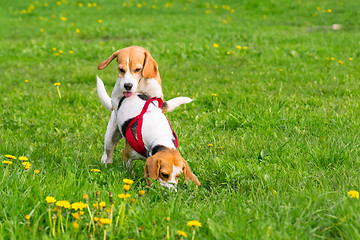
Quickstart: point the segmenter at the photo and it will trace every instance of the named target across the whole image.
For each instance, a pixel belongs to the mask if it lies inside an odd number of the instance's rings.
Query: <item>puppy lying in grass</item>
[[[173,131],[169,122],[164,113],[173,110],[183,104],[190,103],[192,99],[185,97],[178,97],[163,103],[161,99],[155,97],[151,98],[144,94],[135,93],[128,97],[122,97],[116,107],[116,120],[117,126],[126,141],[125,147],[123,151],[123,159],[126,163],[127,169],[133,173],[132,165],[132,161],[136,159],[146,159],[146,163],[144,173],[147,185],[151,185],[151,179],[159,180],[161,185],[171,188],[175,188],[178,182],[178,179],[183,172],[186,182],[191,179],[196,185],[201,185],[197,178],[191,171],[187,163],[177,149],[177,139],[176,135]],[[106,93],[103,83],[98,77],[97,90],[104,94],[99,94],[100,99],[104,106],[111,105],[111,99]]]

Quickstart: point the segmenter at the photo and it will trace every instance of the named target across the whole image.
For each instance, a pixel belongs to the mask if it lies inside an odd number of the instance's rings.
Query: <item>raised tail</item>
[[[164,113],[169,112],[173,110],[179,106],[183,104],[185,104],[189,103],[193,101],[193,99],[186,97],[177,97],[163,103],[162,108],[162,112]]]
[[[103,105],[107,110],[112,111],[113,109],[111,102],[111,99],[107,93],[105,89],[105,87],[103,82],[97,75],[97,92],[100,100]]]

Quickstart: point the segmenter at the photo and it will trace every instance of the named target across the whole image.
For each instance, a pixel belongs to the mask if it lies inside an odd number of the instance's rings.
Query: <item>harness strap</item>
[[[144,145],[141,128],[142,128],[143,118],[143,116],[146,112],[151,102],[156,101],[158,101],[159,105],[158,107],[161,108],[163,104],[163,102],[161,98],[154,97],[147,100],[140,114],[133,119],[128,125],[125,132],[125,136],[128,142],[133,149],[137,152],[145,157],[147,156],[147,151]],[[137,127],[137,141],[136,139],[132,132],[131,127],[134,123],[138,122]],[[168,121],[171,130],[175,139],[174,144],[177,149],[178,146],[178,142],[177,137],[174,131],[173,131],[169,121]],[[149,151],[152,149],[148,149]]]

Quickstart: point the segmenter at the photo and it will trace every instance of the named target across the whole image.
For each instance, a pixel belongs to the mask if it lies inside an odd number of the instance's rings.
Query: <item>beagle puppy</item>
[[[136,93],[128,97],[123,96],[116,106],[117,110],[115,114],[116,123],[121,135],[125,139],[126,143],[123,153],[123,160],[125,161],[127,169],[132,173],[132,162],[136,159],[146,159],[144,173],[147,185],[151,184],[150,179],[159,179],[161,185],[171,188],[175,188],[178,182],[178,179],[183,172],[186,182],[191,179],[195,184],[200,185],[200,183],[195,175],[191,171],[187,163],[176,148],[175,140],[176,136],[173,131],[169,122],[163,112],[170,111],[183,104],[190,103],[192,99],[185,97],[178,97],[170,100],[162,104],[161,98],[149,98],[147,95]],[[145,153],[137,152],[130,144],[129,135],[137,141],[142,142]],[[100,102],[107,101],[104,99]]]
[[[105,164],[113,162],[113,152],[117,144],[121,137],[121,135],[116,123],[117,110],[117,106],[120,100],[124,97],[130,97],[135,93],[144,93],[152,97],[158,97],[163,98],[160,74],[158,70],[158,65],[149,52],[144,48],[137,46],[126,47],[115,52],[107,59],[98,65],[98,69],[101,70],[107,67],[113,59],[117,58],[117,68],[119,72],[112,94],[110,98],[107,94],[103,83],[99,77],[97,81],[97,91],[100,99],[105,108],[112,112],[107,128],[105,136],[104,153],[100,161]]]

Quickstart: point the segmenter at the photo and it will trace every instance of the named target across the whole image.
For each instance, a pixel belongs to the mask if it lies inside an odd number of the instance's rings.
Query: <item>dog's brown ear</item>
[[[145,58],[143,72],[143,77],[146,78],[155,78],[158,74],[158,66],[156,62],[152,57],[148,51],[145,51]]]
[[[98,70],[102,70],[107,67],[112,60],[117,57],[121,50],[117,50],[119,51],[114,52],[109,58],[102,62],[98,65]]]
[[[188,165],[186,161],[184,160],[183,159],[184,165],[185,166],[183,171],[185,180],[186,183],[188,180],[188,179],[193,181],[196,185],[200,186],[201,185],[199,181],[195,175],[193,174]]]
[[[161,161],[158,157],[154,156],[150,156],[152,157],[147,158],[144,170],[144,172],[146,183],[149,186],[151,183],[150,178],[156,180],[158,180]]]

